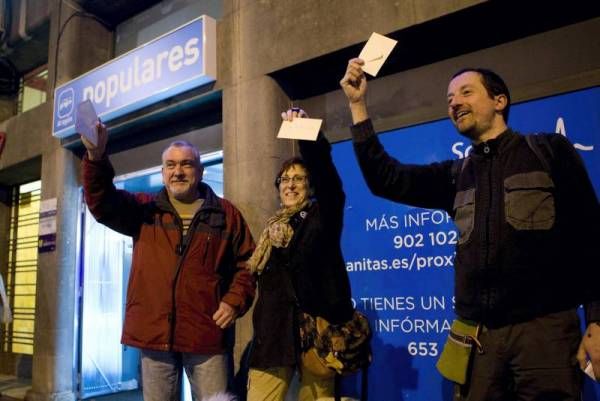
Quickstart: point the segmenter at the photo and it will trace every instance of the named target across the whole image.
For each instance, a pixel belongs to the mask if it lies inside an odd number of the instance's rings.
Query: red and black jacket
[[[251,306],[255,291],[255,280],[245,268],[245,262],[253,252],[254,244],[251,234],[240,212],[228,201],[219,197],[204,183],[199,183],[199,190],[204,202],[194,217],[184,239],[181,220],[170,203],[165,187],[158,194],[132,193],[116,189],[112,182],[115,173],[107,157],[98,161],[89,161],[86,154],[83,161],[83,183],[86,203],[97,221],[116,231],[133,238],[132,266],[128,285],[125,318],[121,343],[145,349],[208,354],[224,352],[223,330],[216,326],[212,318],[221,301],[233,306],[242,314]]]

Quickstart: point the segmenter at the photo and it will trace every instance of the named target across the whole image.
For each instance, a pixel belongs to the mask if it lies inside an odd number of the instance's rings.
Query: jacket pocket
[[[212,317],[212,316],[218,309],[220,302],[219,283],[217,277],[211,276],[213,277],[206,277],[200,285],[198,286],[196,294],[190,301],[198,313],[202,314],[202,313]]]
[[[474,188],[458,192],[457,191],[454,202],[454,207],[455,215],[454,220],[459,232],[459,237],[458,244],[460,245],[469,241],[474,225],[475,199],[475,189]]]
[[[515,230],[548,230],[554,225],[555,217],[554,183],[550,177],[546,172],[536,171],[535,172],[516,174],[505,179],[504,184],[504,195],[506,220]]]

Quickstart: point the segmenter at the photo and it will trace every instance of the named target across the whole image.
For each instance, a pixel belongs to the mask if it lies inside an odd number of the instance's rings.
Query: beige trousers
[[[248,377],[248,386],[247,401],[284,401],[287,392],[295,370],[291,367],[276,367],[263,370],[261,369],[250,369]],[[300,383],[298,401],[316,401],[321,398],[332,397],[334,390],[334,379],[324,379],[316,377],[308,372],[304,370]]]

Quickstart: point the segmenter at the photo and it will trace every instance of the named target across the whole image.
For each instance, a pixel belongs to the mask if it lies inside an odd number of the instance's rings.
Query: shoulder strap
[[[340,375],[336,373],[334,377],[334,401],[341,401],[341,377]]]
[[[551,163],[554,158],[554,153],[548,138],[547,135],[538,133],[534,134],[525,135],[526,141],[529,147],[534,153],[543,166],[545,171],[549,173],[552,171],[551,167]]]
[[[457,183],[458,176],[463,173],[467,165],[470,158],[471,157],[467,156],[465,158],[454,160],[451,167],[451,174],[454,185],[455,184]]]

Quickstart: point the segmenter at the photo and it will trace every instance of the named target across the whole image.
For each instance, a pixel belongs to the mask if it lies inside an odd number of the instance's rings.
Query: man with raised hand
[[[581,159],[574,148],[564,136],[553,134],[528,139],[507,127],[510,104],[509,89],[498,75],[487,69],[471,68],[458,71],[450,80],[447,93],[448,115],[458,131],[472,141],[473,149],[467,159],[420,165],[404,164],[389,156],[380,143],[369,119],[365,99],[367,83],[362,70],[363,59],[351,59],[340,84],[348,99],[354,125],[351,129],[356,156],[367,184],[375,195],[413,206],[446,210],[453,218],[460,235],[456,248],[455,269],[455,311],[462,324],[479,328],[465,382],[455,386],[454,399],[467,401],[520,400],[580,400],[582,385],[582,369],[590,359],[598,379],[600,375],[600,292],[595,287],[599,284],[598,263],[593,257],[599,241],[600,215],[597,198]],[[582,338],[576,308],[584,302],[586,307],[587,328]],[[550,149],[541,156],[536,153],[530,139],[543,139]]]
[[[227,389],[227,357],[223,331],[250,307],[255,291],[255,281],[244,265],[255,248],[251,234],[240,212],[228,201],[219,197],[202,181],[203,169],[198,149],[187,141],[174,141],[162,152],[162,175],[164,187],[158,194],[132,193],[116,189],[113,183],[114,171],[105,152],[108,134],[105,125],[97,123],[98,144],[94,145],[82,135],[82,140],[87,150],[83,160],[83,183],[86,203],[97,221],[116,231],[133,238],[133,255],[128,287],[122,343],[142,349],[142,386],[145,401],[178,401],[182,370],[186,372],[191,384],[193,398],[197,401]]]

